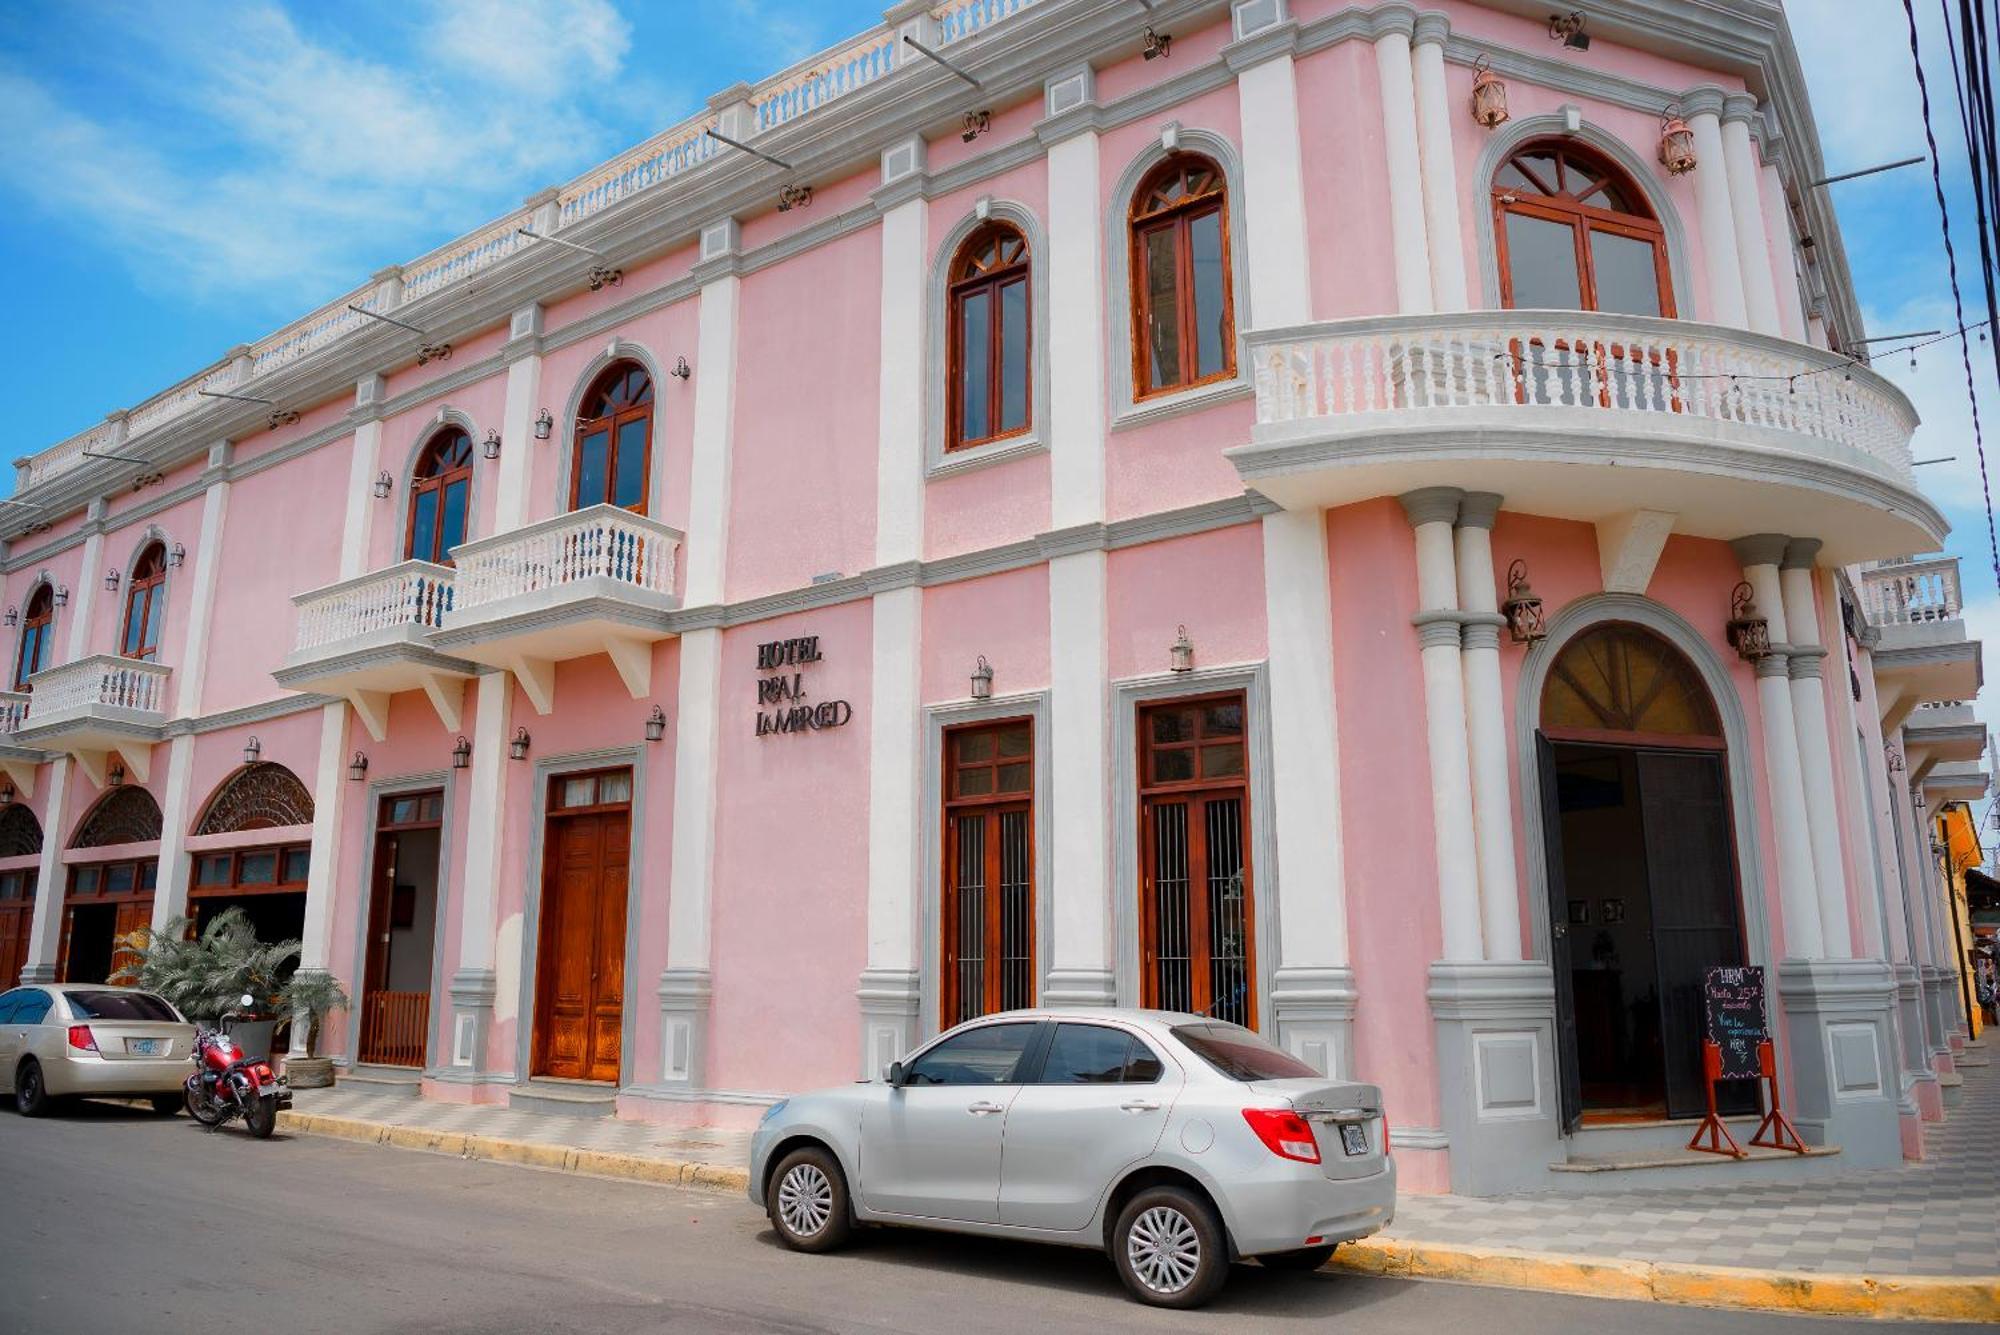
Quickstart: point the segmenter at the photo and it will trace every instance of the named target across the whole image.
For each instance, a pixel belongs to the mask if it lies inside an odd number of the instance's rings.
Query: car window
[[[0,994],[0,1025],[11,1022],[13,1013],[19,1001],[27,995],[27,991],[23,989],[17,989]]]
[[[158,996],[141,992],[101,991],[72,991],[66,995],[73,1016],[79,1020],[177,1021],[179,1018],[168,1003]]]
[[[915,1059],[908,1069],[907,1085],[993,1085],[1010,1083],[1037,1026],[1031,1022],[980,1026],[942,1041]]]
[[[1251,1031],[1240,1026],[1219,1022],[1177,1026],[1171,1031],[1177,1039],[1226,1077],[1245,1082],[1251,1081],[1319,1076],[1320,1072]]]
[[[1159,1079],[1163,1069],[1161,1061],[1143,1041],[1124,1031],[1091,1024],[1061,1024],[1057,1028],[1038,1081],[1042,1084],[1099,1084],[1150,1083]]]
[[[52,1006],[52,999],[47,993],[37,990],[30,990],[16,1003],[9,1023],[20,1025],[39,1024],[43,1022]]]

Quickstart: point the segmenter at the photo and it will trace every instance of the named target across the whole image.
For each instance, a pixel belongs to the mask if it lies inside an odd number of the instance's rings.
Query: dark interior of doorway
[[[118,906],[114,904],[81,904],[71,907],[65,976],[68,982],[105,982],[111,973]]]
[[[228,896],[201,897],[195,900],[193,908],[198,932],[205,929],[215,916],[232,907],[240,907],[246,914],[258,940],[264,943],[298,940],[303,936],[306,896],[302,891]]]

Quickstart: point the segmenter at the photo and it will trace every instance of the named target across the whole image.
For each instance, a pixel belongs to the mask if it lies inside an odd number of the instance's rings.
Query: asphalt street
[[[168,1120],[125,1105],[84,1104],[46,1121],[26,1121],[0,1102],[0,1331],[72,1334],[152,1332],[541,1333],[896,1331],[1103,1333],[1122,1330],[1295,1331],[1310,1328],[1366,1333],[1616,1331],[1620,1334],[1883,1331],[1884,1325],[1725,1312],[1326,1273],[1296,1277],[1240,1266],[1218,1302],[1202,1313],[1159,1313],[1127,1302],[1106,1260],[1092,1253],[902,1231],[871,1231],[847,1252],[814,1258],[782,1251],[762,1216],[744,1200],[305,1137],[252,1141],[238,1127],[210,1135],[183,1116]]]

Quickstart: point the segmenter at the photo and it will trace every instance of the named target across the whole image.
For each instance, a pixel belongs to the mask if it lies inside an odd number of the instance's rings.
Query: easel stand
[[[1707,1112],[1687,1146],[1689,1150],[1721,1154],[1738,1159],[1747,1158],[1747,1152],[1734,1138],[1718,1113],[1715,1098],[1715,1085],[1722,1077],[1721,1048],[1711,1040],[1703,1043],[1704,1084],[1707,1097]],[[1749,1144],[1756,1147],[1779,1149],[1805,1155],[1807,1147],[1782,1111],[1772,1042],[1764,1040],[1758,1044],[1759,1079],[1768,1087],[1769,1111],[1765,1114]]]

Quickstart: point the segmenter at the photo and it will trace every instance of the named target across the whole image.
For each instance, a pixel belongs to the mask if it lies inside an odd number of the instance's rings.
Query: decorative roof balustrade
[[[1001,20],[1033,4],[1037,0],[949,0],[930,11],[936,23],[941,45],[947,45],[972,36]]]
[[[758,87],[752,95],[756,129],[761,132],[786,124],[827,103],[878,80],[894,70],[902,58],[894,31],[880,30],[815,58]]]

